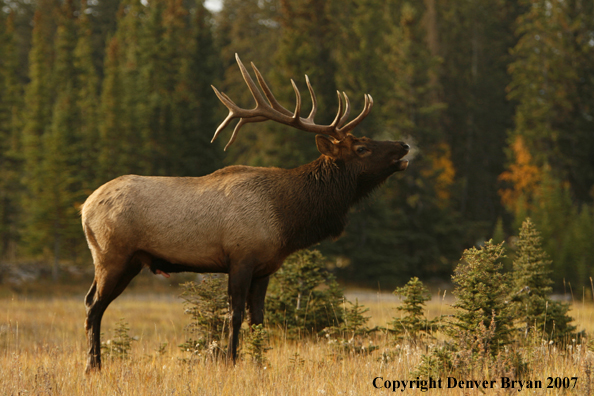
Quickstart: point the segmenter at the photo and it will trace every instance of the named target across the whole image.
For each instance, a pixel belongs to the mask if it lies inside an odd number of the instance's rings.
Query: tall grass
[[[189,363],[182,361],[187,355],[176,347],[187,338],[183,328],[188,322],[180,300],[172,297],[128,294],[114,302],[105,313],[102,330],[104,341],[110,336],[122,316],[129,323],[130,335],[139,339],[131,345],[130,359],[105,360],[102,373],[85,376],[86,353],[85,336],[83,328],[84,308],[81,297],[27,299],[16,297],[0,299],[0,395],[268,395],[362,395],[391,393],[391,390],[373,388],[374,377],[381,377],[385,380],[410,380],[424,350],[405,343],[395,344],[390,335],[378,333],[371,340],[381,348],[370,354],[336,354],[325,338],[292,340],[282,336],[282,331],[273,332],[281,336],[271,337],[266,366],[260,367],[247,357],[234,366],[221,361],[200,360]],[[524,379],[539,380],[546,386],[546,377],[578,377],[577,388],[568,390],[542,389],[535,392],[525,390],[518,394],[585,395],[594,393],[594,353],[582,348],[560,350],[554,345],[544,345],[535,352],[540,355]],[[357,294],[359,302],[369,307],[370,326],[384,326],[398,313],[394,308],[400,303],[396,296]],[[594,305],[586,302],[574,302],[571,313],[579,329],[586,329],[590,335],[594,331]],[[429,318],[450,312],[448,301],[441,295],[427,304]],[[480,394],[476,389],[458,389],[429,390],[429,394],[441,395]],[[510,394],[506,389],[486,389],[488,395]],[[499,380],[499,378],[467,378],[478,380]],[[422,394],[417,390],[407,390],[403,393]]]

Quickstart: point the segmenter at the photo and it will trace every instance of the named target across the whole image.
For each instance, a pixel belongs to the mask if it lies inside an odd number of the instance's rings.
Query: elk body
[[[265,297],[270,275],[277,271],[289,254],[330,237],[337,238],[343,232],[349,208],[370,193],[393,173],[407,169],[408,161],[401,159],[409,152],[409,146],[403,142],[381,141],[355,137],[349,133],[369,112],[373,103],[371,96],[365,94],[365,108],[360,115],[345,125],[349,115],[348,96],[338,94],[339,108],[335,121],[329,125],[316,125],[313,120],[317,106],[314,92],[307,80],[314,107],[307,119],[300,116],[301,99],[293,81],[298,103],[294,112],[288,111],[276,101],[257,69],[252,65],[266,100],[251,78],[247,70],[237,57],[242,74],[257,103],[256,108],[249,110],[239,108],[224,94],[213,88],[218,97],[229,108],[229,115],[218,128],[213,139],[235,118],[240,118],[227,147],[236,139],[239,128],[246,123],[272,120],[309,132],[317,133],[316,143],[321,156],[311,163],[293,169],[229,166],[204,177],[148,177],[133,175],[122,176],[99,187],[86,201],[81,210],[83,228],[95,265],[95,278],[85,300],[87,315],[85,325],[89,350],[87,371],[100,369],[100,327],[104,310],[127,286],[143,267],[148,267],[153,273],[167,275],[174,272],[227,273],[231,316],[228,355],[236,360],[239,331],[247,304],[250,324],[263,323]]]

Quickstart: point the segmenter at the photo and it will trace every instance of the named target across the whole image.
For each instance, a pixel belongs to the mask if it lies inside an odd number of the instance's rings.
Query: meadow
[[[161,286],[158,293],[147,293],[147,287],[131,287],[107,309],[103,322],[103,341],[110,338],[118,321],[123,317],[129,325],[129,335],[135,338],[128,359],[104,359],[102,372],[85,376],[86,348],[83,325],[84,315],[83,293],[60,296],[21,295],[4,291],[0,300],[0,395],[283,395],[349,395],[390,394],[393,381],[414,380],[411,373],[417,366],[425,350],[407,343],[395,343],[390,335],[378,333],[369,340],[380,348],[367,355],[343,353],[339,354],[325,338],[288,339],[278,330],[270,340],[270,349],[266,355],[268,362],[264,367],[258,366],[246,355],[234,366],[221,361],[203,359],[187,363],[188,355],[177,347],[188,338],[184,328],[189,322],[176,288]],[[554,345],[545,345],[530,352],[537,355],[524,380],[541,381],[544,389],[501,388],[501,379],[478,373],[472,378],[457,378],[457,380],[495,380],[495,387],[483,390],[488,395],[518,394],[589,395],[594,393],[594,353],[581,346],[560,350]],[[370,326],[384,326],[397,314],[398,298],[386,292],[352,291],[346,292],[348,299],[357,300],[369,308]],[[594,304],[581,300],[572,304],[571,315],[578,327],[591,335],[594,330]],[[442,389],[430,389],[426,392],[415,389],[394,389],[401,394],[467,395],[484,393],[477,389],[447,388],[447,378],[443,377]],[[449,296],[440,292],[427,305],[427,317],[433,317],[451,312]],[[575,389],[546,389],[549,378],[577,377]]]

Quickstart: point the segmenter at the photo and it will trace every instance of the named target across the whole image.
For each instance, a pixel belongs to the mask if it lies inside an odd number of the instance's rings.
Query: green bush
[[[116,323],[116,327],[113,331],[113,338],[101,343],[101,349],[103,357],[110,359],[127,359],[130,357],[131,343],[137,340],[129,335],[129,325],[123,317]]]
[[[403,304],[395,308],[404,315],[400,318],[394,318],[389,324],[389,331],[396,335],[397,339],[407,338],[414,342],[418,341],[421,337],[430,335],[433,329],[436,325],[436,320],[428,321],[424,314],[425,302],[430,300],[431,296],[428,290],[424,285],[417,277],[414,277],[403,287],[398,288],[392,293],[404,299]]]
[[[306,333],[317,333],[325,328],[340,325],[343,321],[343,315],[340,305],[344,295],[333,275],[326,270],[326,260],[318,250],[303,250],[288,257],[279,271],[272,276],[266,300],[266,321],[269,326],[278,326],[284,328],[290,336]]]
[[[551,268],[552,261],[542,247],[542,238],[531,220],[527,218],[523,223],[520,229],[516,252],[513,264],[513,303],[514,315],[525,335],[535,333],[540,337],[549,340],[561,340],[575,332],[576,327],[570,324],[573,319],[568,315],[569,305],[561,302],[551,300],[550,295],[552,291]]]
[[[223,346],[229,335],[228,322],[229,312],[227,290],[227,276],[206,274],[200,283],[188,282],[181,285],[182,291],[180,296],[184,301],[185,313],[191,316],[191,323],[185,328],[191,336],[185,342],[179,345],[181,350],[197,355],[206,352],[210,355],[217,356],[226,352]]]
[[[423,376],[455,372],[461,375],[468,375],[489,371],[493,374],[516,373],[523,370],[524,365],[518,353],[507,348],[513,341],[512,331],[513,327],[512,307],[508,300],[511,288],[509,276],[503,273],[500,260],[504,255],[503,243],[497,245],[488,240],[481,248],[466,249],[452,279],[456,285],[453,294],[457,297],[454,305],[455,311],[452,319],[444,325],[444,331],[450,338],[444,345],[434,348],[427,354],[422,357],[422,361],[417,370],[418,374]]]
[[[453,293],[456,298],[454,305],[455,311],[453,316],[454,320],[446,327],[446,333],[455,339],[461,334],[467,333],[478,336],[494,324],[494,330],[488,341],[490,355],[495,356],[502,348],[511,343],[512,323],[512,310],[508,300],[511,288],[508,275],[503,273],[500,260],[504,255],[503,243],[497,245],[488,240],[480,249],[472,248],[465,250],[452,278],[456,286]]]
[[[369,336],[380,329],[377,327],[369,328],[368,323],[369,317],[363,315],[370,310],[359,304],[357,300],[353,303],[344,299],[342,306],[343,314],[343,322],[337,326],[329,327],[323,330],[327,339],[333,350],[335,356],[343,353],[358,354],[368,354],[380,348],[374,344],[369,340]]]
[[[268,332],[264,329],[262,324],[257,325],[252,325],[249,334],[245,337],[246,347],[246,353],[251,356],[253,361],[259,366],[265,366],[268,362],[268,361],[265,355],[268,350],[273,349],[268,346]]]

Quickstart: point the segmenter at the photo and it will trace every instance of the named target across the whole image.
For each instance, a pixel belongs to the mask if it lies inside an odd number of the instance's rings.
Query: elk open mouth
[[[393,161],[393,165],[397,168],[396,171],[403,171],[407,169],[409,162],[408,160],[404,160],[400,159],[402,160],[395,160]]]
[[[406,153],[397,157],[392,160],[392,164],[396,169],[396,171],[403,171],[407,169],[409,162],[409,160],[405,159],[401,159],[408,154],[408,150]]]

